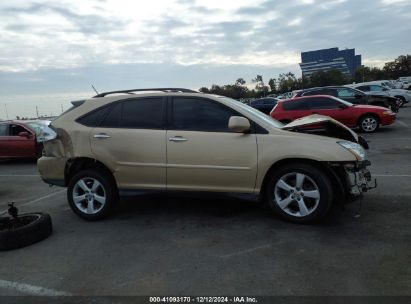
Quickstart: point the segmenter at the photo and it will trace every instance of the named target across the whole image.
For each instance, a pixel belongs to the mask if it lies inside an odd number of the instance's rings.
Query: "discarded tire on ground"
[[[52,225],[51,218],[48,214],[42,213],[28,213],[19,215],[15,218],[7,217],[0,217],[0,250],[7,250],[20,248],[40,241],[48,237],[52,232]]]

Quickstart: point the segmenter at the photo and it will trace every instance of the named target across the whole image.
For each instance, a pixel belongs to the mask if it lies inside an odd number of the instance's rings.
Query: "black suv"
[[[388,96],[376,95],[371,94],[367,94],[359,90],[347,87],[341,86],[329,86],[325,87],[319,87],[302,90],[297,92],[296,97],[308,96],[313,95],[327,95],[334,96],[354,104],[366,104],[391,108],[392,111],[397,112],[399,108],[400,104],[397,98]]]

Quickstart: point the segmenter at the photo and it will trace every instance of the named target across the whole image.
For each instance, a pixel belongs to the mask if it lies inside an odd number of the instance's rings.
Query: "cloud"
[[[330,47],[355,48],[365,64],[381,66],[384,62],[410,52],[408,35],[411,31],[411,2],[407,0],[331,0],[327,1],[311,0],[236,0],[236,2],[216,0],[167,0],[145,1],[110,0],[101,1],[61,0],[16,0],[0,2],[0,91],[16,94],[20,92],[71,92],[88,90],[90,83],[94,82],[107,89],[150,86],[171,85],[196,87],[215,83],[228,83],[239,77],[252,77],[261,73],[268,77],[290,70],[299,75],[300,52]]]

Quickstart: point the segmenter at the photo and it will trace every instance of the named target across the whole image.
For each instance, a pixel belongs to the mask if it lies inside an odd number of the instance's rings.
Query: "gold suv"
[[[167,88],[118,91],[99,94],[90,99],[72,102],[74,106],[52,122],[50,126],[56,133],[56,137],[45,142],[43,156],[38,161],[38,167],[43,180],[49,184],[68,187],[67,196],[71,208],[79,216],[88,220],[96,220],[107,216],[117,204],[119,196],[143,190],[248,193],[258,195],[281,217],[296,222],[308,222],[320,219],[326,215],[333,201],[346,202],[368,190],[371,176],[366,168],[370,163],[366,159],[364,147],[367,143],[349,129],[331,118],[315,115],[297,120],[285,126],[272,118],[238,101],[225,97],[200,93],[185,89],[172,89]],[[306,134],[310,125],[325,130],[325,135]]]

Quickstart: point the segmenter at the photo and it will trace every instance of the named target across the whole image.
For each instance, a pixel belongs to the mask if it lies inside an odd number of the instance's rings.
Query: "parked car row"
[[[294,120],[308,115],[317,114],[326,115],[331,117],[351,128],[357,128],[361,131],[367,133],[374,132],[381,126],[386,126],[392,124],[396,118],[396,113],[402,105],[411,101],[411,92],[405,90],[395,89],[389,89],[383,86],[384,80],[380,84],[376,83],[363,83],[354,85],[318,87],[295,91],[292,98],[286,99],[279,99],[271,98],[270,102],[266,102],[268,98],[254,100],[249,105],[266,113],[272,104],[272,108],[269,113],[271,117],[280,121],[286,124]]]
[[[399,99],[401,102],[400,107],[407,103],[411,102],[411,91],[396,88],[389,83],[391,82],[385,81],[372,81],[374,82],[369,82],[353,84],[347,86],[373,95],[390,96]]]

